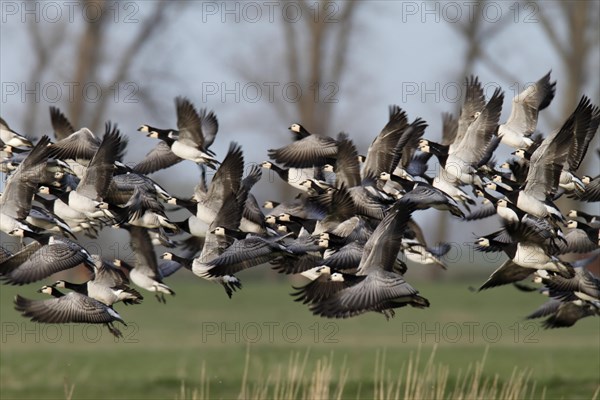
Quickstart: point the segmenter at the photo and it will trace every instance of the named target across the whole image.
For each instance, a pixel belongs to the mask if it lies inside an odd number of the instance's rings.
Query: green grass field
[[[420,351],[423,359],[436,347],[435,361],[449,369],[448,385],[452,386],[471,364],[481,359],[488,348],[483,376],[491,379],[497,374],[500,382],[508,381],[515,368],[526,370],[539,395],[545,386],[545,398],[592,398],[600,385],[600,318],[586,318],[570,329],[542,330],[538,322],[523,321],[522,317],[545,300],[540,294],[520,292],[509,286],[476,294],[467,289],[469,284],[449,281],[413,283],[432,302],[429,310],[401,309],[390,322],[380,315],[366,315],[348,320],[329,320],[313,317],[303,305],[293,302],[288,293],[292,291],[290,282],[245,279],[243,290],[229,300],[220,286],[201,281],[190,275],[183,275],[169,281],[178,294],[162,306],[149,294],[142,305],[116,308],[130,325],[121,328],[125,338],[116,341],[103,326],[67,325],[38,325],[28,322],[13,309],[12,302],[15,292],[31,298],[42,298],[32,286],[19,288],[0,286],[0,320],[2,328],[0,363],[0,398],[38,399],[65,398],[70,388],[74,399],[92,399],[104,397],[125,399],[203,397],[193,391],[210,389],[210,398],[238,398],[244,378],[248,387],[270,378],[287,365],[293,355],[306,360],[307,374],[326,356],[332,364],[332,382],[338,381],[342,366],[347,371],[343,398],[372,398],[376,367],[385,356],[385,372],[395,376],[406,369],[408,358]],[[245,368],[247,350],[251,355]]]

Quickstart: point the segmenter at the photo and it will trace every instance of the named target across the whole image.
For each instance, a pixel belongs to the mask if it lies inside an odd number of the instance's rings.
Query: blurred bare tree
[[[106,7],[121,7],[122,2],[108,3],[102,0],[87,0],[73,4],[81,11],[85,8],[94,10],[95,18],[83,18],[83,12],[72,13],[76,18],[72,21],[61,20],[58,24],[39,24],[32,20],[27,27],[33,44],[34,67],[29,75],[29,85],[33,87],[41,82],[54,80],[73,83],[74,87],[70,94],[67,114],[76,129],[84,125],[93,130],[100,128],[104,121],[108,103],[117,86],[128,81],[138,81],[132,78],[132,65],[144,47],[152,44],[166,22],[166,10],[177,3],[164,0],[146,3],[152,5],[140,13],[136,12],[135,19],[129,22],[135,23],[136,31],[115,45],[114,39],[108,40],[108,36],[112,31],[111,26],[116,16],[123,17],[124,12],[118,13]],[[23,124],[25,132],[34,132],[40,118],[47,118],[47,114],[38,110],[40,102],[28,102]],[[91,82],[102,95],[94,102],[85,101],[83,87]],[[150,97],[141,87],[132,88],[137,98],[144,102],[150,102]],[[83,27],[74,36],[68,25],[82,23]],[[56,59],[67,54],[69,62],[61,62]]]
[[[353,1],[333,3],[321,0],[317,5],[319,9],[319,18],[313,19],[305,19],[307,26],[285,22],[284,24],[287,52],[286,57],[288,73],[291,81],[299,83],[303,86],[312,84],[321,89],[321,85],[326,82],[332,82],[338,85],[347,67],[347,55],[353,18],[359,2]],[[303,96],[298,103],[297,115],[300,121],[311,130],[318,132],[327,132],[331,118],[333,103],[325,102],[318,104],[309,96]],[[340,8],[333,17],[336,21],[328,21],[328,12],[332,11],[333,4]],[[306,52],[301,49],[303,35],[308,35],[307,48]],[[328,40],[333,40],[331,53],[324,48]],[[305,0],[299,3],[308,12],[309,0]],[[302,61],[297,58],[300,53],[308,56],[306,60]]]
[[[562,86],[560,95],[564,101],[559,122],[565,120],[575,107],[584,91],[597,100],[597,88],[590,93],[590,58],[593,51],[598,49],[600,41],[600,29],[599,25],[600,11],[600,1],[586,1],[558,2],[553,3],[557,10],[548,10],[542,2],[538,3],[539,11],[537,15],[543,30],[563,65],[565,72],[565,82]],[[565,31],[566,35],[560,33]]]
[[[284,20],[281,25],[286,53],[274,58],[284,60],[277,74],[284,81],[298,84],[302,89],[304,94],[296,102],[278,101],[272,102],[278,114],[288,122],[299,122],[311,132],[329,133],[335,102],[327,100],[327,96],[335,97],[342,78],[348,67],[347,58],[356,11],[363,1],[341,1],[335,2],[323,0],[318,1],[302,0],[297,2],[303,17],[297,21]],[[250,81],[263,78],[258,75],[262,72],[245,66],[237,69],[242,77]]]
[[[500,19],[492,23],[487,22],[482,11],[486,4],[490,0],[477,0],[473,5],[472,18],[464,18],[457,22],[450,25],[456,30],[466,43],[466,51],[464,56],[463,67],[461,72],[457,78],[456,82],[462,83],[466,76],[474,72],[476,64],[480,63],[506,82],[518,82],[515,76],[492,56],[487,50],[484,44],[489,42],[504,29],[508,26],[512,19],[512,15],[508,13],[503,13]],[[456,111],[460,110],[461,104],[458,102]]]

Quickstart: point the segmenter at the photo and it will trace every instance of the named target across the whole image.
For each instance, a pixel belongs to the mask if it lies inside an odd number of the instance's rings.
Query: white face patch
[[[19,228],[19,229],[12,230],[9,234],[9,235],[19,237],[24,237],[24,230]]]
[[[518,150],[514,152],[514,155],[520,158],[524,158],[525,156],[525,151],[522,149],[518,149]]]
[[[339,273],[336,272],[336,273],[331,274],[330,280],[332,281],[339,282],[343,282],[344,280],[343,275]]]
[[[481,238],[476,241],[476,243],[477,245],[485,247],[488,247],[489,245],[490,244],[488,239],[486,238]]]
[[[290,130],[297,133],[300,133],[301,129],[300,125],[298,124],[293,124],[290,126]]]
[[[320,266],[322,267],[318,267],[316,271],[318,273],[321,275],[325,274],[329,275],[330,273],[330,268],[327,266]]]
[[[225,229],[222,227],[218,227],[214,229],[213,233],[216,235],[221,236],[225,236]]]
[[[283,222],[290,222],[291,220],[290,215],[285,213],[283,213],[278,216],[278,219]]]

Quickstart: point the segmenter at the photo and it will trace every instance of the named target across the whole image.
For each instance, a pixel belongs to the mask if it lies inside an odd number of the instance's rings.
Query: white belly
[[[153,279],[146,275],[140,272],[138,269],[135,268],[130,271],[130,280],[136,285],[148,291],[155,292],[157,287],[157,282]]]
[[[193,161],[197,163],[201,163],[213,158],[207,154],[196,148],[182,143],[176,140],[171,147],[172,152],[179,157],[184,159]]]

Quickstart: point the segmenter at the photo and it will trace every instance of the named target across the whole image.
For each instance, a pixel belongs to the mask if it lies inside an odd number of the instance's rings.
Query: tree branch
[[[148,43],[155,34],[160,31],[160,26],[164,20],[165,9],[167,2],[163,0],[157,3],[151,16],[141,24],[142,28],[138,32],[136,36],[125,50],[120,62],[113,75],[113,77],[105,87],[106,94],[112,85],[118,85],[127,78],[131,64],[146,43]],[[96,127],[100,126],[102,118],[105,112],[109,96],[103,95],[97,103],[92,121],[92,126]]]
[[[102,41],[102,32],[104,27],[104,23],[109,13],[102,12],[97,20],[85,24],[85,28],[80,40],[78,50],[75,57],[78,61],[73,81],[77,83],[81,86],[92,80],[99,65]],[[74,91],[74,99],[71,103],[70,112],[70,116],[73,126],[77,128],[81,126],[85,106],[82,89]],[[86,0],[90,3],[96,3],[95,8],[103,10],[104,5],[101,0]]]
[[[541,25],[543,29],[547,35],[551,43],[562,59],[566,60],[569,56],[568,52],[565,46],[560,41],[554,28],[547,17],[544,13],[543,8],[538,5],[538,9],[539,11],[538,15]]]

